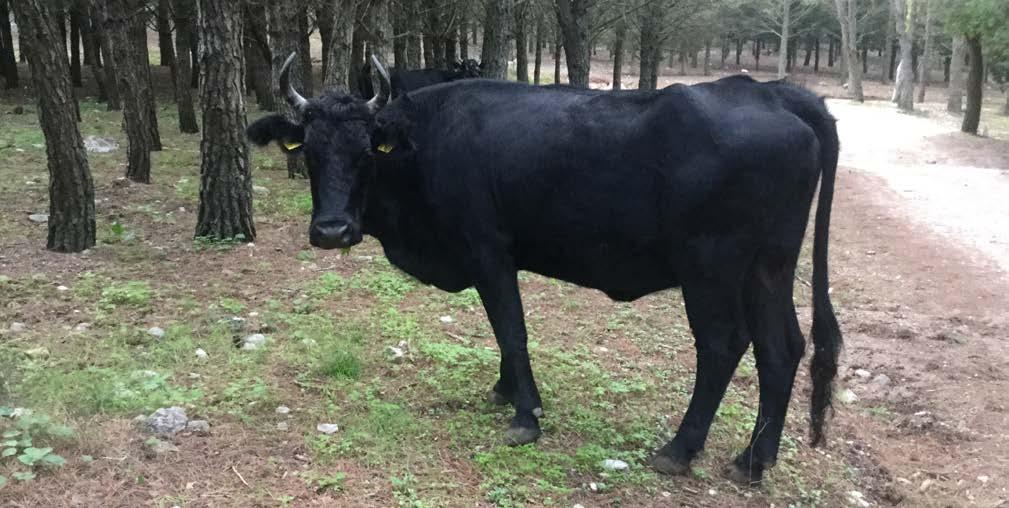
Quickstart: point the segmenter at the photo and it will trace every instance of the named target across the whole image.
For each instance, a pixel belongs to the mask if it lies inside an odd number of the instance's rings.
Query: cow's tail
[[[816,213],[813,246],[813,274],[812,279],[813,301],[812,336],[814,351],[810,371],[813,385],[810,410],[812,446],[822,443],[826,417],[832,406],[832,395],[842,341],[842,337],[829,295],[828,254],[829,227],[839,148],[839,142],[835,122],[823,106],[822,114],[812,123],[820,144],[821,179]]]

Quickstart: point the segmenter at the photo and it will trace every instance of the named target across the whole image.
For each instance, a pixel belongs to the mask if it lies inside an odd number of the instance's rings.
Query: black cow
[[[388,76],[376,61],[384,87],[370,102],[333,93],[308,101],[287,85],[286,66],[280,84],[303,120],[298,125],[271,114],[247,128],[253,143],[301,143],[310,172],[313,207],[309,236],[312,245],[325,249],[350,247],[368,234],[378,239],[391,263],[425,283],[453,292],[476,286],[501,350],[500,376],[490,395],[494,403],[512,403],[516,412],[505,438],[513,445],[538,439],[542,407],[530,363],[516,271],[527,270],[603,291],[614,300],[627,301],[680,285],[696,344],[697,369],[694,393],[676,436],[652,457],[652,466],[663,473],[684,473],[704,444],[713,418],[740,357],[753,344],[759,376],[759,411],[751,442],[726,471],[737,482],[759,481],[764,469],[774,464],[793,383],[806,344],[793,307],[793,278],[818,180],[820,184],[813,252],[813,340],[811,420],[812,443],[820,443],[842,339],[828,294],[828,230],[838,151],[836,124],[819,97],[784,82],[758,83],[747,77],[732,77],[693,86],[676,86],[660,91],[609,92],[558,87],[547,88],[502,81],[468,80],[422,88],[388,104]]]
[[[465,79],[477,78],[481,77],[482,65],[472,58],[459,62],[454,62],[451,70],[433,69],[429,68],[409,71],[400,71],[392,70],[391,79],[392,99],[398,98],[402,94],[421,88],[441,83]],[[358,78],[358,89],[360,97],[369,98],[374,96],[375,92],[372,81],[371,67],[370,63],[365,63]]]

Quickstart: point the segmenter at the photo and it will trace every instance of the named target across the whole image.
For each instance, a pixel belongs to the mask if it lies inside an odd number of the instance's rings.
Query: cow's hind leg
[[[742,325],[741,278],[728,277],[723,273],[717,280],[713,278],[700,278],[692,282],[684,281],[683,292],[688,318],[695,337],[697,365],[694,391],[688,408],[674,438],[659,450],[652,460],[652,465],[657,471],[668,474],[684,474],[688,472],[690,461],[703,449],[712,421],[736,367],[748,345],[748,339]]]
[[[737,457],[727,470],[727,476],[741,484],[760,483],[764,469],[774,466],[796,372],[806,343],[797,320],[792,300],[793,277],[795,264],[794,256],[772,257],[761,255],[747,279],[744,297],[747,325],[753,342],[759,381],[759,402],[758,415],[749,446]]]

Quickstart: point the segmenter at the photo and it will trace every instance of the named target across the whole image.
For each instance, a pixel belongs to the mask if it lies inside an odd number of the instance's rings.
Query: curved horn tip
[[[368,101],[367,105],[372,114],[375,114],[387,104],[391,93],[391,81],[388,73],[375,54],[370,56],[374,67],[378,70],[380,77],[380,85],[379,90],[373,98]]]
[[[295,109],[300,110],[304,108],[307,104],[307,100],[298,93],[290,83],[290,70],[297,54],[296,50],[290,54],[285,61],[281,69],[279,80],[280,87],[284,92],[288,103]]]

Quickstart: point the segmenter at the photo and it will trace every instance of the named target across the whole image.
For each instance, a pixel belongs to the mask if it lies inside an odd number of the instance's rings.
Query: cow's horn
[[[296,56],[296,52],[292,52],[283,64],[279,78],[279,87],[284,90],[287,101],[294,109],[300,112],[307,104],[307,100],[298,93],[290,83],[290,73],[291,67]]]
[[[388,102],[391,90],[391,83],[389,75],[376,56],[372,54],[372,63],[379,73],[380,79],[380,85],[379,90],[376,94],[367,104],[370,112],[374,114],[383,108]]]

